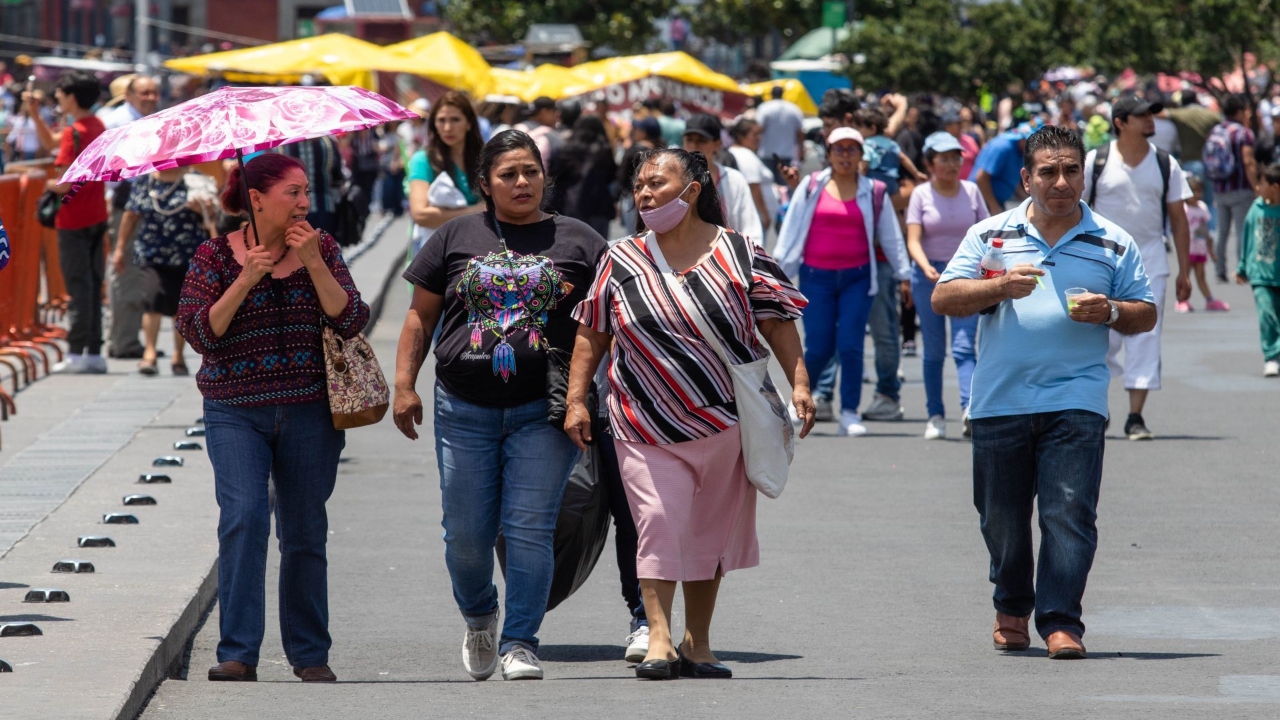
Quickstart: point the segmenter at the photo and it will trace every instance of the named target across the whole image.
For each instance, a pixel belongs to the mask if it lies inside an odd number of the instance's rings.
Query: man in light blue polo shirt
[[[1085,150],[1076,131],[1050,125],[1034,133],[1026,141],[1022,181],[1030,197],[1018,207],[973,226],[939,280],[931,300],[935,312],[959,318],[981,312],[977,362],[972,381],[971,404],[975,503],[990,556],[996,618],[993,640],[997,651],[1026,650],[1030,644],[1028,621],[1032,613],[1052,659],[1085,657],[1081,602],[1097,545],[1096,513],[1101,477],[1107,408],[1109,328],[1127,336],[1151,330],[1157,320],[1154,301],[1138,250],[1131,236],[1082,204]],[[981,259],[994,239],[1002,239],[1007,275],[978,280]],[[1042,531],[1038,578],[1034,572],[1031,518],[1037,495]],[[1068,310],[1067,289],[1084,289]]]

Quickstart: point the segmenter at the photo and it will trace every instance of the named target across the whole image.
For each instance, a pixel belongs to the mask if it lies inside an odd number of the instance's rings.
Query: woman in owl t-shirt
[[[417,255],[403,276],[416,286],[398,346],[393,414],[397,426],[409,439],[417,439],[424,406],[414,387],[437,321],[442,328],[435,352],[434,427],[441,484],[447,565],[466,628],[462,664],[472,677],[482,681],[494,673],[500,660],[504,679],[542,679],[536,634],[545,613],[554,567],[553,538],[562,493],[580,453],[564,432],[548,423],[546,368],[548,347],[571,352],[577,328],[570,311],[584,298],[607,243],[585,223],[542,211],[545,183],[541,156],[532,137],[513,129],[494,136],[481,152],[477,175],[488,211],[449,220]],[[493,580],[495,540],[500,528],[507,541],[506,619],[500,624],[499,600]]]

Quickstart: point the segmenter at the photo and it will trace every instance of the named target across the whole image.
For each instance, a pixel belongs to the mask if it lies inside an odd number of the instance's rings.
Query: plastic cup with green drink
[[[1089,292],[1086,288],[1075,287],[1066,289],[1064,294],[1066,298],[1068,310],[1070,312],[1076,308],[1080,297],[1089,293]]]

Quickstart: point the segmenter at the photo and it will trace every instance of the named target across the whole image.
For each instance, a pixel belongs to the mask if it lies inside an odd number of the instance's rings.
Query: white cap
[[[420,97],[413,101],[410,106],[410,110],[425,118],[428,114],[430,110],[430,103],[426,98]]]
[[[848,127],[838,127],[831,132],[827,138],[827,143],[829,147],[841,141],[850,140],[857,142],[860,147],[864,145],[864,138],[858,131]]]

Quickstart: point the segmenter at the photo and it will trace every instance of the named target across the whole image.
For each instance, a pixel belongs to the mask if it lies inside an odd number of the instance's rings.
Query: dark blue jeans
[[[874,359],[877,377],[876,392],[890,398],[896,402],[900,399],[900,383],[898,376],[901,349],[899,344],[900,336],[899,287],[890,265],[883,262],[876,265],[878,292],[872,300],[867,317],[875,351]],[[815,396],[830,400],[834,395],[838,366],[844,362],[837,354],[819,373],[815,392]],[[842,409],[857,410],[856,406],[843,406]],[[806,364],[812,371],[816,366],[809,365],[806,357]],[[860,343],[865,333],[858,336]],[[811,310],[806,309],[806,318]],[[856,379],[861,383],[861,374]]]
[[[1055,412],[973,419],[974,503],[980,515],[980,527],[991,557],[990,580],[995,586],[994,605],[997,612],[1018,617],[1034,614],[1037,630],[1043,638],[1060,629],[1084,636],[1081,602],[1097,545],[1096,514],[1103,465],[1105,417],[1082,409]],[[1041,536],[1038,576],[1034,568],[1031,520],[1033,503],[1038,505]]]
[[[844,270],[824,270],[802,265],[799,273],[800,289],[809,301],[804,313],[805,363],[807,367],[824,370],[822,377],[830,376],[829,382],[834,386],[835,374],[834,367],[828,368],[837,354],[844,371],[840,381],[841,409],[856,413],[861,401],[864,344],[867,322],[874,299],[868,295],[870,287],[870,265]],[[818,393],[823,394],[821,378]]]
[[[506,611],[499,651],[505,653],[518,644],[537,652],[537,634],[544,616],[554,573],[554,535],[564,489],[581,453],[565,433],[548,423],[546,399],[507,408],[494,408],[471,404],[435,384],[435,437],[441,484],[446,564],[452,581],[455,600],[469,627],[478,628],[488,625],[498,611],[498,592],[493,580],[496,538],[500,528],[506,540]]]
[[[221,638],[217,650],[218,662],[237,661],[257,667],[265,622],[265,574],[271,522],[267,478],[274,479],[276,531],[281,557],[279,581],[279,617],[284,650],[291,665],[300,668],[327,665],[331,641],[328,628],[326,540],[328,532],[325,504],[334,489],[339,458],[345,443],[345,432],[334,429],[328,402],[241,408],[208,400],[203,403],[208,451],[215,474],[215,492],[220,511],[219,525],[218,594]]]

